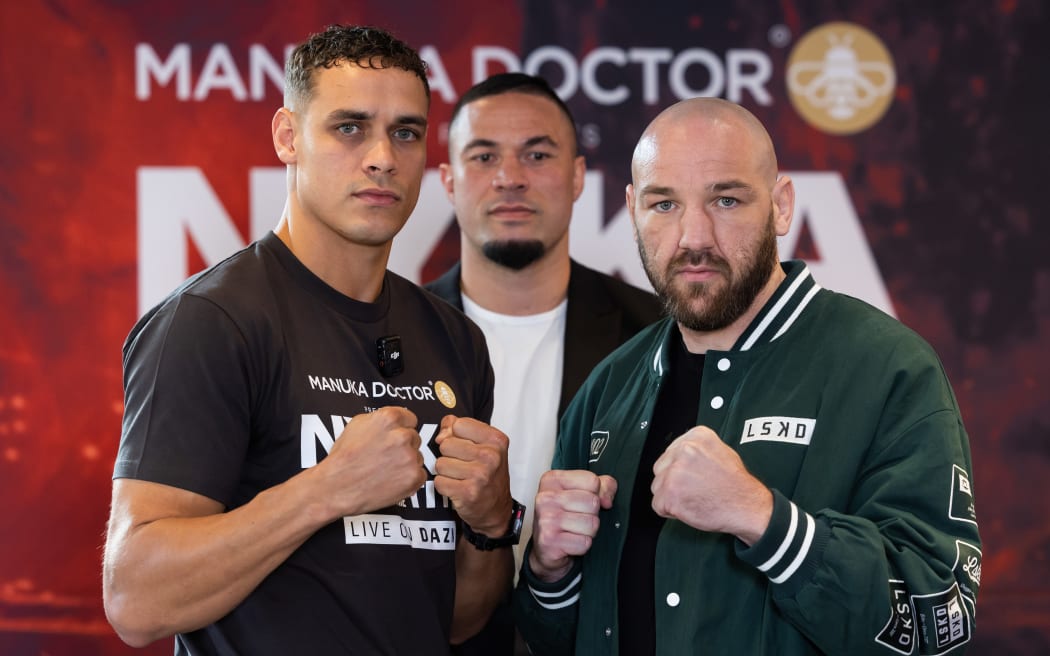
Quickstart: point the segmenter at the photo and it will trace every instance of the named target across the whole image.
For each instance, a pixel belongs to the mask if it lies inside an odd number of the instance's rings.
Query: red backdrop
[[[206,265],[277,222],[283,189],[268,124],[282,98],[266,67],[305,35],[335,21],[383,25],[430,55],[435,84],[429,150],[430,167],[446,159],[442,135],[455,95],[469,87],[485,59],[488,73],[508,67],[507,53],[561,87],[578,119],[591,177],[585,214],[598,221],[573,233],[575,252],[625,276],[633,275],[623,252],[592,246],[622,234],[622,195],[632,145],[651,116],[691,89],[740,100],[771,128],[782,168],[810,181],[791,254],[814,263],[820,283],[878,301],[934,344],[954,383],[971,438],[977,504],[984,542],[984,585],[980,591],[974,653],[1050,653],[1050,512],[1041,483],[1050,479],[1050,413],[1044,376],[1050,362],[1050,228],[1036,211],[1050,146],[1046,120],[1050,19],[1038,0],[961,0],[953,3],[853,2],[739,0],[700,10],[693,2],[458,2],[392,1],[253,3],[32,1],[0,5],[0,68],[4,85],[0,122],[5,130],[0,162],[0,490],[0,654],[115,654],[131,652],[114,637],[101,609],[100,555],[122,408],[120,347],[128,330],[157,290]],[[847,135],[807,121],[787,81],[804,35],[851,41],[861,75],[872,61],[859,45],[860,26],[886,47],[895,75],[886,110],[874,123]],[[458,237],[447,206],[432,181],[398,248],[401,272],[429,280],[456,258]],[[817,32],[838,21],[850,24],[844,32]],[[170,639],[146,651],[170,654]]]

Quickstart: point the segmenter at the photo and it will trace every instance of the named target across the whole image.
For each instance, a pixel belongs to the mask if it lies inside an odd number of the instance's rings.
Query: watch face
[[[514,536],[514,544],[517,544],[522,530],[526,509],[524,505],[516,501],[512,500],[512,513],[509,533]]]

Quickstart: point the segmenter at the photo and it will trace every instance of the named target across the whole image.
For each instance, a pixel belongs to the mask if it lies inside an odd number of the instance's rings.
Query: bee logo
[[[443,381],[440,380],[434,383],[434,389],[437,399],[445,406],[450,409],[456,407],[456,397],[453,391],[449,385]]]
[[[831,134],[846,135],[863,131],[881,119],[891,104],[896,84],[896,75],[892,56],[880,40],[868,30],[852,23],[834,22],[814,29],[801,38],[789,56],[787,67],[787,86],[791,102],[803,119],[818,129]]]

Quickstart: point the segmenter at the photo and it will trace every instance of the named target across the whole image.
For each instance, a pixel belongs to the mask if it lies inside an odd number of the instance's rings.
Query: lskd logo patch
[[[921,654],[941,654],[969,641],[971,636],[971,620],[956,584],[947,590],[931,595],[913,595],[911,599],[918,618],[918,627],[922,642]]]

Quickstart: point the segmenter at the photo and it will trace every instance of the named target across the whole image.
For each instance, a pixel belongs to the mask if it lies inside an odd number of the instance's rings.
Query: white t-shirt
[[[519,571],[525,547],[532,533],[534,507],[539,478],[550,468],[558,425],[558,408],[561,390],[567,299],[552,310],[536,315],[514,316],[495,313],[480,307],[463,293],[462,300],[465,314],[479,326],[485,335],[495,376],[494,405],[491,424],[506,434],[510,441],[508,460],[512,496],[527,507],[520,543],[515,549],[515,572]]]

